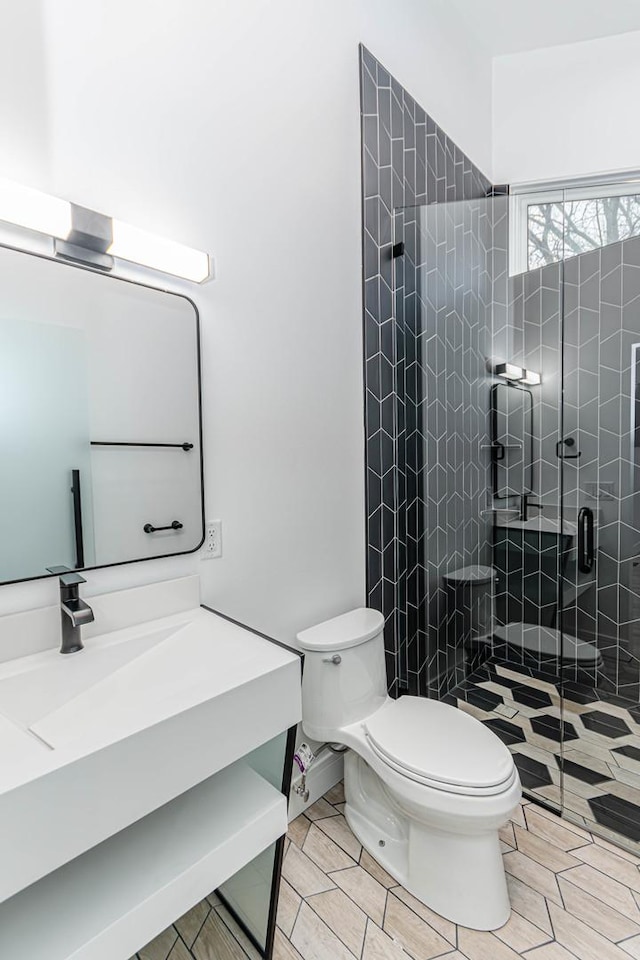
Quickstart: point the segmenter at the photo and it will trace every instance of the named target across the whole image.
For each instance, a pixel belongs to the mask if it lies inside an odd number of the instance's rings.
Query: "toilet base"
[[[448,920],[473,929],[494,930],[504,925],[510,917],[510,906],[497,829],[474,832],[453,832],[437,829],[425,822],[406,816],[383,782],[367,763],[352,750],[345,756],[345,817],[355,836],[376,861],[409,892],[428,907]]]

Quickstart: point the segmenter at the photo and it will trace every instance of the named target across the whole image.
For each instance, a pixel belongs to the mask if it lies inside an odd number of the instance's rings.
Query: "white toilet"
[[[305,655],[303,674],[303,728],[307,736],[321,742],[339,742],[350,748],[345,756],[346,820],[363,846],[404,887],[435,912],[464,926],[484,930],[498,929],[509,919],[510,909],[498,833],[522,798],[518,774],[508,748],[476,719],[454,707],[432,700],[407,696],[392,701],[387,694],[382,614],[363,607],[301,632],[297,639]]]

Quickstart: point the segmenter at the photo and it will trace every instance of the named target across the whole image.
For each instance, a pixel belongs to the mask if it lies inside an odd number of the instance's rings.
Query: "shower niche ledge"
[[[291,651],[204,608],[196,607],[89,638],[83,651],[66,658],[49,649],[0,664],[0,847],[3,853],[0,875],[0,956],[23,960],[107,960],[130,955],[287,832],[286,798],[281,791],[283,771],[264,775],[257,751],[296,726],[301,716],[300,657]]]

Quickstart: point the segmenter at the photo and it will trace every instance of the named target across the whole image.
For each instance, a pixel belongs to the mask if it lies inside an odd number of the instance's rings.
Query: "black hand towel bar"
[[[189,442],[177,443],[161,443],[139,442],[98,441],[90,441],[90,445],[94,446],[127,447],[142,447],[165,448],[178,448],[187,452],[193,449],[194,444]]]
[[[174,530],[178,530],[183,528],[183,524],[179,520],[174,520],[171,524],[164,526],[156,527],[150,523],[146,523],[143,528],[145,533],[150,534],[161,531]]]

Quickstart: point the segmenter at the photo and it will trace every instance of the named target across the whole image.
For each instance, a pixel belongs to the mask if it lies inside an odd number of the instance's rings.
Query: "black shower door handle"
[[[578,565],[580,572],[587,573],[591,572],[594,562],[594,517],[593,512],[589,507],[584,507],[579,511],[578,518]]]

